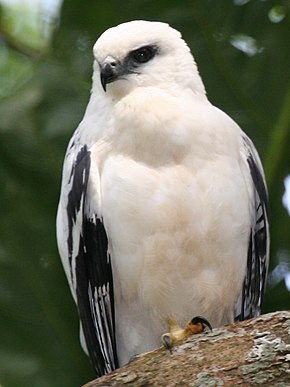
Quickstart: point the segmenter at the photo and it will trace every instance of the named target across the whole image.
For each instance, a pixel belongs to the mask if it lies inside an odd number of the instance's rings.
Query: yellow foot
[[[170,318],[167,319],[168,326],[169,328],[169,332],[162,335],[161,340],[164,346],[172,353],[173,346],[184,341],[189,337],[194,334],[203,333],[207,327],[211,332],[212,328],[210,324],[204,317],[198,316],[192,319],[187,323],[183,329],[178,325],[176,321]]]

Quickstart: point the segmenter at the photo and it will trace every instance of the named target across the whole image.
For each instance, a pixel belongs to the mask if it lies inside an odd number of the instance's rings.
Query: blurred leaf
[[[7,96],[13,92],[21,85],[29,80],[33,73],[33,65],[30,60],[23,55],[12,51],[7,48],[4,44],[0,45],[0,99]]]
[[[1,10],[1,31],[9,42],[15,46],[20,50],[29,54],[38,54],[42,53],[48,49],[52,32],[56,22],[55,18],[59,11],[58,6],[61,2],[60,0],[54,0],[54,2],[41,0],[0,0]]]

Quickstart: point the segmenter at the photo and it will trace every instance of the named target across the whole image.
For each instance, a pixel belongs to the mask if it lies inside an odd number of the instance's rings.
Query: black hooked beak
[[[100,78],[103,89],[106,93],[106,88],[107,84],[115,81],[119,76],[121,72],[121,65],[116,59],[112,58],[108,59],[106,59],[103,64],[100,65]]]

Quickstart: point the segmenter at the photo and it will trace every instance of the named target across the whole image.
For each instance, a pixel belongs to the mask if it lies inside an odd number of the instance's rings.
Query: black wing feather
[[[241,321],[259,315],[261,311],[266,282],[269,254],[268,210],[268,198],[265,180],[263,176],[259,159],[253,144],[247,136],[243,136],[244,145],[247,155],[247,162],[252,179],[254,188],[254,202],[255,214],[250,233],[248,250],[246,274],[242,290],[241,301],[236,308],[235,321]]]
[[[78,308],[88,354],[98,376],[108,373],[118,367],[115,336],[114,296],[113,285],[113,280],[110,256],[108,252],[108,242],[106,232],[102,222],[96,215],[90,215],[86,212],[88,207],[86,202],[90,168],[90,153],[85,145],[79,151],[73,167],[70,179],[71,188],[68,198],[67,210],[69,231],[68,241],[69,259],[73,281],[72,269],[73,245],[73,230],[77,221],[77,216],[81,211],[81,220],[79,245],[75,260],[75,284]]]

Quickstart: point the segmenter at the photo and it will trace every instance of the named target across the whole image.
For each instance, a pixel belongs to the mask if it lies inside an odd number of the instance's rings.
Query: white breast
[[[146,139],[152,132],[146,134],[146,128],[139,123],[137,138],[145,138],[143,149],[141,140],[136,148],[132,142],[132,132],[121,139],[128,146],[120,149],[120,141],[112,139],[105,156],[100,158],[104,146],[103,142],[95,145],[92,157],[92,170],[90,186],[94,187],[94,175],[99,180],[95,186],[99,186],[98,200],[108,237],[113,267],[118,355],[122,364],[135,354],[149,350],[159,345],[160,335],[166,331],[166,317],[172,317],[182,324],[196,315],[205,316],[215,327],[232,321],[234,304],[241,288],[246,265],[247,248],[250,226],[250,210],[248,204],[248,195],[239,162],[239,138],[235,124],[226,116],[213,107],[207,106],[197,112],[199,126],[195,127],[196,117],[192,113],[187,123],[178,123],[178,131],[181,127],[187,140],[177,155],[172,148],[171,158],[164,158],[164,150],[156,148],[152,149],[152,164],[148,155]],[[163,144],[159,134],[159,147],[166,149],[174,146],[175,137],[177,148],[182,142],[174,131],[176,126],[173,119],[168,125]],[[202,123],[208,123],[210,114],[218,116],[217,122],[221,125],[213,130]],[[146,154],[146,160],[141,157]]]

